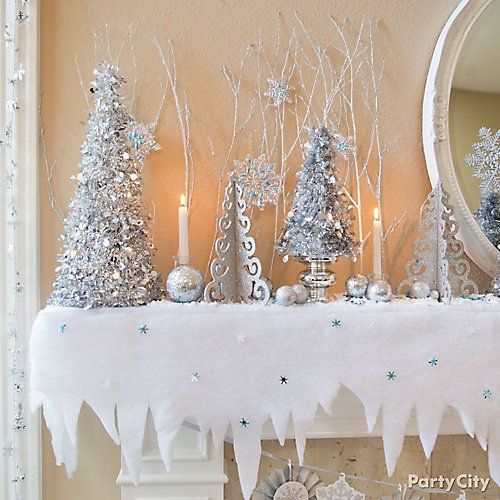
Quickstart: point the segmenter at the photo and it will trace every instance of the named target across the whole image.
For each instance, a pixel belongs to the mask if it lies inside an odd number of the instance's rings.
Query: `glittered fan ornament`
[[[69,205],[69,212],[64,222],[65,234],[61,237],[63,248],[58,258],[59,264],[53,290],[48,303],[71,307],[119,307],[143,305],[163,297],[161,280],[152,263],[154,246],[148,238],[147,223],[149,217],[141,205],[142,184],[141,165],[148,152],[159,147],[152,137],[152,126],[137,124],[128,111],[121,93],[125,80],[118,72],[118,67],[101,62],[94,71],[94,80],[90,87],[95,107],[90,111],[85,140],[81,147],[82,158],[78,166],[76,193]]]
[[[259,485],[254,491],[252,495],[252,500],[316,500],[316,490],[324,485],[318,475],[304,468],[295,468],[286,466],[284,469],[277,469],[269,476],[262,479]]]
[[[454,210],[449,200],[449,195],[443,188],[440,181],[429,195],[422,208],[422,215],[419,227],[419,235],[413,246],[414,256],[406,265],[407,278],[398,285],[397,293],[401,294],[410,288],[415,281],[421,281],[427,283],[431,290],[438,290],[441,302],[449,303],[452,296],[461,295],[465,296],[478,293],[478,287],[469,277],[470,265],[465,255],[463,243],[455,237],[459,227],[452,217]]]
[[[236,181],[234,173],[232,173],[225,191],[225,198],[222,205],[223,214],[219,220],[219,228],[222,235],[215,241],[215,248],[217,256],[212,262],[210,267],[212,279],[205,288],[204,297],[207,302],[222,302],[226,303],[253,302],[257,296],[264,304],[270,300],[270,290],[268,285],[261,275],[261,264],[258,258],[254,256],[256,248],[255,240],[247,235],[251,226],[250,219],[245,215],[246,205],[242,195],[242,189]]]
[[[326,487],[318,488],[316,494],[318,500],[365,500],[365,495],[355,490],[346,482],[344,474],[341,474],[338,480],[334,483]]]

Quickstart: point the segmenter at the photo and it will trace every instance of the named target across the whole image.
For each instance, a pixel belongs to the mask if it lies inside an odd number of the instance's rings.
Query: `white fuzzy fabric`
[[[85,310],[50,306],[39,312],[31,339],[31,395],[33,411],[42,405],[58,464],[65,463],[69,472],[76,470],[77,420],[83,400],[95,410],[111,437],[120,444],[131,473],[137,482],[139,477],[143,434],[148,407],[153,415],[161,454],[167,468],[170,464],[172,443],[185,418],[196,422],[205,434],[211,429],[216,446],[220,446],[231,424],[242,489],[247,500],[256,484],[261,447],[261,432],[264,422],[271,417],[279,440],[283,441],[291,413],[299,457],[303,457],[306,432],[312,423],[319,404],[329,412],[341,383],[357,395],[364,404],[368,426],[371,430],[382,407],[383,411],[383,436],[388,475],[392,474],[402,447],[406,424],[412,408],[416,407],[421,441],[428,457],[433,449],[443,411],[448,406],[456,407],[469,434],[476,437],[485,450],[488,446],[491,477],[500,484],[500,301],[480,302],[457,300],[448,306],[427,300],[358,305],[338,301],[327,305],[281,306],[158,303],[136,308]],[[388,371],[396,372],[395,380],[387,380]],[[138,333],[140,326],[147,325],[147,334]],[[436,367],[428,363],[433,356],[438,360]],[[192,381],[193,372],[199,373],[199,382]],[[331,326],[334,319],[340,320],[340,327]],[[242,418],[250,422],[246,428],[240,424]],[[483,396],[484,389],[492,392],[488,399]],[[281,376],[288,378],[288,384],[280,383]],[[65,323],[64,333],[58,328]],[[118,424],[115,428],[115,407]]]

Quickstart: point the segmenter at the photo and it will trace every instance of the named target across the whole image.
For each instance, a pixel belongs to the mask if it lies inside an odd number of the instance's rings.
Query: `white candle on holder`
[[[188,208],[187,210],[185,195],[181,194],[180,205],[178,212],[179,226],[179,243],[178,260],[180,265],[185,265],[189,264],[190,259],[189,254],[189,231],[188,224],[189,226],[188,215]]]
[[[374,211],[373,230],[373,274],[379,277],[382,273],[382,228],[381,221],[379,217],[379,211],[376,207]]]

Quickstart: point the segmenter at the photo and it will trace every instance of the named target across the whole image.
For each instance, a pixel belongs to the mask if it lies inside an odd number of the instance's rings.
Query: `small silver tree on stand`
[[[278,243],[280,253],[285,254],[284,261],[291,255],[309,266],[308,271],[301,274],[300,281],[310,289],[310,302],[327,302],[326,289],[334,283],[336,275],[327,268],[328,264],[335,262],[339,256],[350,256],[355,261],[358,247],[352,228],[355,218],[353,214],[353,206],[339,177],[339,172],[334,162],[334,150],[333,137],[327,128],[319,124],[310,129],[303,168],[297,174],[299,179],[295,190],[292,208],[285,220],[283,233]]]

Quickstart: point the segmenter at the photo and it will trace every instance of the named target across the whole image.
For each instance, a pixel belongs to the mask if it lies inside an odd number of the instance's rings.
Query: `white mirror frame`
[[[480,15],[493,0],[462,0],[446,23],[438,39],[432,59],[425,88],[423,104],[423,143],[428,172],[433,188],[440,179],[444,187],[449,193],[455,210],[454,217],[459,227],[458,237],[463,243],[467,254],[481,269],[491,276],[495,276],[498,272],[497,260],[500,253],[484,234],[469,208],[462,194],[455,171],[451,151],[449,133],[449,103],[454,72],[461,49],[470,30]]]

